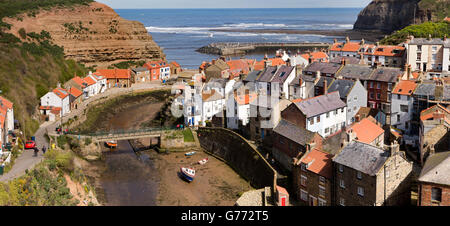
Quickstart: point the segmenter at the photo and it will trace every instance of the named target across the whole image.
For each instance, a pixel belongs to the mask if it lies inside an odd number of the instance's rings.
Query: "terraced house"
[[[408,40],[404,43],[407,49],[407,64],[411,65],[413,71],[421,71],[425,72],[429,71],[436,72],[445,72],[450,71],[450,40],[445,37],[443,38],[431,38],[431,34],[429,38],[416,38],[413,36],[409,36]]]
[[[282,118],[310,131],[319,133],[322,137],[326,137],[338,131],[346,126],[346,111],[347,107],[345,103],[340,99],[339,92],[335,92],[307,99],[294,100],[292,104],[281,113]]]
[[[411,196],[410,190],[412,178],[412,170],[413,164],[407,160],[404,152],[399,152],[399,144],[393,144],[388,152],[378,147],[356,141],[353,141],[342,149],[333,159],[334,186],[333,203],[337,205],[346,206],[380,206],[385,205],[389,206],[396,205],[409,205]]]

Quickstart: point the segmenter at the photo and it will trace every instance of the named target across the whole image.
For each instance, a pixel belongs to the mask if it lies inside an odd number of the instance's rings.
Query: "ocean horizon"
[[[209,61],[219,56],[199,53],[194,50],[215,42],[331,42],[335,39],[342,39],[346,37],[302,34],[261,33],[241,32],[231,32],[226,30],[253,30],[266,29],[277,30],[281,29],[288,30],[339,30],[352,29],[358,15],[362,8],[231,8],[203,9],[115,9],[118,14],[125,19],[142,22],[157,44],[162,47],[168,61],[176,61],[184,68],[195,69],[204,61]],[[260,60],[263,54],[247,56],[248,58]],[[275,53],[267,53],[271,56]]]

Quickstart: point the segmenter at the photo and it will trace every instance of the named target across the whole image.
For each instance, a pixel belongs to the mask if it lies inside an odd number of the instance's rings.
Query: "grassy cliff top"
[[[432,22],[428,22],[416,25],[411,25],[393,33],[382,40],[381,41],[382,44],[396,45],[401,43],[405,41],[410,34],[417,38],[427,38],[430,34],[434,38],[443,38],[445,35],[450,38],[450,23],[445,21],[442,22],[438,22],[436,23]]]
[[[17,15],[21,13],[28,12],[41,9],[41,8],[45,9],[49,9],[53,7],[66,7],[76,5],[86,5],[94,1],[92,0],[0,0],[0,18],[7,17],[12,17]]]

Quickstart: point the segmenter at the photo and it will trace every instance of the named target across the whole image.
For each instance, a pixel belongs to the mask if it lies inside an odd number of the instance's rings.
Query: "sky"
[[[115,9],[121,9],[132,8],[130,9],[143,8],[149,9],[156,8],[230,8],[338,8],[342,7],[353,8],[362,8],[369,4],[370,0],[274,0],[201,0],[95,0],[106,4]]]

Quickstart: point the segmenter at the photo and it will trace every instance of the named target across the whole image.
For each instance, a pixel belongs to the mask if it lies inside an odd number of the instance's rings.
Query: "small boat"
[[[185,153],[185,156],[191,156],[195,154],[197,152],[193,151],[191,152]]]
[[[105,142],[108,147],[112,148],[116,148],[117,146],[117,141],[108,141],[106,142]]]
[[[204,158],[206,159],[203,159],[197,162],[201,165],[203,165],[207,163],[208,162],[208,158]]]
[[[181,167],[180,169],[181,173],[184,177],[184,178],[190,182],[192,182],[195,176],[195,170],[191,168],[189,168]]]

